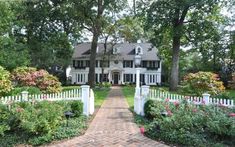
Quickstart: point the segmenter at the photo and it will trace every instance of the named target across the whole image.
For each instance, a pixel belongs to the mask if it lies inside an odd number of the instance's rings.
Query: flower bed
[[[143,125],[144,123],[146,131],[145,135],[154,139],[159,140],[165,141],[167,143],[182,145],[187,146],[210,146],[214,145],[223,146],[229,145],[234,146],[235,144],[234,140],[235,134],[235,119],[234,114],[235,110],[224,107],[219,107],[207,106],[203,105],[199,106],[189,104],[186,100],[180,103],[171,103],[167,101],[158,101],[148,100],[145,105],[145,118],[138,117],[137,122]]]
[[[41,102],[32,102],[34,103],[23,102],[11,104],[11,106],[3,105],[0,104],[0,144],[4,146],[15,146],[19,144],[25,144],[38,145],[65,138],[67,138],[81,134],[86,127],[87,127],[86,123],[87,121],[86,117],[82,115],[82,105],[81,101],[61,101],[57,102],[43,101]],[[70,111],[76,114],[69,120],[69,124],[67,127],[67,122],[63,112]]]

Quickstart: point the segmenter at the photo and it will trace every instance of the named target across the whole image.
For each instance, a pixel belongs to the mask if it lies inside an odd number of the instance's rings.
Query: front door
[[[118,84],[119,77],[119,73],[114,73],[114,84]]]

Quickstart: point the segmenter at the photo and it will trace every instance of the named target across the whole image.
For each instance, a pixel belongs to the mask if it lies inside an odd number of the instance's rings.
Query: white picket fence
[[[65,100],[63,101],[70,100],[81,100],[83,103],[83,113],[86,115],[93,114],[94,110],[94,94],[92,90],[88,85],[84,85],[80,87],[82,88],[76,89],[75,89],[58,93],[46,94],[34,94],[30,95],[27,91],[24,91],[20,94],[22,95],[12,96],[0,97],[0,102],[4,104],[8,105],[15,102],[24,102],[41,101],[45,100],[50,101],[60,101]]]
[[[154,89],[150,89],[149,91],[148,98],[152,99],[161,100],[166,100],[170,102],[179,102],[185,99],[189,102],[198,105],[204,104],[211,105],[219,105],[227,107],[233,107],[234,105],[234,101],[229,99],[225,99],[213,98],[208,97],[208,99],[204,96],[200,97],[192,96],[187,96],[175,94],[172,94],[168,92],[166,92],[159,90]]]
[[[173,94],[159,90],[155,89],[150,89],[150,87],[145,85],[143,85],[142,87],[141,85],[140,91],[136,88],[134,100],[134,109],[135,113],[140,115],[144,115],[144,108],[145,102],[149,99],[157,100],[162,101],[177,102],[181,103],[180,102],[185,99],[190,103],[197,105],[210,105],[221,106],[231,108],[235,107],[234,106],[234,101],[229,99],[222,99],[214,98],[210,98],[210,94],[205,93],[205,94],[202,95],[202,97],[187,96],[175,94]]]
[[[27,91],[24,91],[20,94],[22,95],[11,96],[1,97],[0,100],[3,104],[6,104],[14,102],[31,101],[39,101],[46,100],[51,101],[68,100],[81,100],[81,89],[74,89],[72,90],[66,91],[58,93],[46,94],[35,94],[29,95]]]

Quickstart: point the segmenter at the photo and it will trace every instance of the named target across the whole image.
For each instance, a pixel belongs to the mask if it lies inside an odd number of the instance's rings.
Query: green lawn
[[[122,90],[125,97],[127,101],[130,108],[131,109],[133,109],[134,105],[134,101],[135,87],[125,86],[121,88],[123,89]]]
[[[104,89],[94,89],[95,103],[95,108],[99,108],[102,104],[103,102],[106,98],[110,89],[106,89],[108,88]]]

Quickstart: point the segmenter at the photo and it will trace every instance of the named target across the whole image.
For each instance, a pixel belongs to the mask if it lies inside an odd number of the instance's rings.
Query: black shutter
[[[75,67],[75,62],[77,61],[73,60],[73,67]]]

